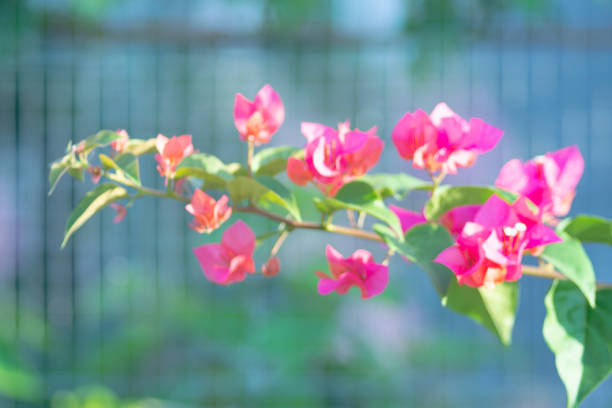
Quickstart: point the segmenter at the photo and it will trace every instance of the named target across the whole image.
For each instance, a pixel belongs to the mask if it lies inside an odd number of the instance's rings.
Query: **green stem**
[[[110,180],[114,181],[136,190],[140,193],[144,195],[148,195],[163,198],[168,198],[184,202],[191,202],[188,198],[177,194],[171,191],[166,191],[166,192],[149,188],[144,186],[139,185],[119,175],[112,173],[105,173],[104,176]]]
[[[248,142],[248,151],[247,162],[249,175],[251,176],[253,175],[252,171],[252,167],[254,154],[254,142],[250,140]]]

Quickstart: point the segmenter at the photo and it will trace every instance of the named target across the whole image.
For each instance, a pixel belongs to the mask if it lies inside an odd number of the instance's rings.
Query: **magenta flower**
[[[218,201],[199,189],[195,189],[191,202],[185,206],[186,210],[195,217],[190,227],[200,233],[209,233],[215,230],[231,216],[232,208],[227,206],[228,198],[225,194]]]
[[[569,212],[575,193],[575,189],[583,173],[584,167],[584,160],[577,146],[571,146],[535,158],[525,163],[517,159],[512,160],[505,164],[501,170],[495,184],[496,186],[526,197],[538,207],[542,216],[545,221],[554,223],[557,217],[565,216]]]
[[[235,97],[234,112],[234,122],[242,140],[247,140],[259,144],[264,144],[269,142],[271,137],[279,128],[284,121],[285,113],[284,106],[281,99],[275,90],[268,83],[259,90],[253,102],[246,98],[238,92]]]
[[[166,177],[166,184],[167,186],[168,178],[173,178],[176,168],[183,158],[190,155],[194,152],[194,148],[192,144],[192,136],[188,135],[174,136],[170,139],[161,134],[158,134],[156,142],[156,146],[159,153],[154,156],[158,164],[157,169],[162,177]]]
[[[410,229],[415,226],[428,222],[422,212],[416,212],[408,210],[402,208],[391,204],[389,207],[396,215],[400,221],[401,227],[404,234]]]
[[[537,252],[544,246],[561,240],[552,229],[542,224],[539,217],[532,212],[524,198],[519,198],[514,204],[510,205],[494,194],[489,200],[476,211],[472,220],[465,223],[463,228],[456,238],[456,244],[440,253],[434,261],[445,265],[456,274],[459,283],[475,287],[484,286],[491,287],[502,281],[516,281],[522,276],[522,258],[525,252]]]
[[[439,103],[429,116],[422,110],[418,110],[413,113],[407,112],[395,126],[392,135],[392,139],[401,157],[413,161],[413,167],[427,170],[433,173],[439,171],[445,174],[456,174],[458,168],[464,168],[473,165],[478,155],[486,152],[492,149],[502,137],[503,132],[478,118],[472,118],[467,121],[455,113],[444,103]]]
[[[388,270],[387,266],[375,263],[374,259],[370,252],[361,249],[356,251],[348,258],[343,258],[341,254],[329,245],[326,246],[326,252],[332,277],[320,271],[314,272],[320,279],[318,285],[318,290],[321,295],[326,295],[334,291],[345,295],[352,286],[357,286],[361,291],[362,298],[367,298],[378,295],[383,292],[388,282]]]
[[[254,263],[252,256],[255,248],[255,235],[249,226],[242,221],[238,220],[224,232],[221,243],[205,244],[193,250],[207,279],[218,284],[226,285],[244,280],[247,273],[252,274],[255,272]]]
[[[348,121],[340,124],[336,130],[320,124],[304,122],[301,126],[301,130],[307,141],[304,161],[294,158],[289,160],[287,173],[290,179],[299,185],[305,185],[310,179],[325,193],[332,196],[345,184],[363,175],[378,162],[384,143],[376,134],[376,127],[364,132],[357,129],[351,130]]]

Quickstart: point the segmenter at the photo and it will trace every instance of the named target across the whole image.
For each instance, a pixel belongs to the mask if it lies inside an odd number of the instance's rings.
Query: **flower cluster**
[[[445,225],[456,237],[456,243],[439,254],[435,261],[445,265],[456,274],[459,284],[466,284],[473,287],[485,286],[491,288],[497,283],[518,280],[522,274],[522,256],[528,252],[537,253],[544,245],[561,241],[553,230],[542,223],[537,215],[530,209],[525,197],[518,198],[513,204],[509,204],[494,194],[486,203],[480,206],[458,207],[447,216]]]
[[[414,168],[425,169],[432,173],[440,171],[444,174],[456,174],[458,168],[464,168],[473,165],[478,155],[489,151],[494,148],[503,135],[502,131],[490,125],[478,118],[472,118],[467,121],[455,113],[444,103],[440,103],[434,109],[430,115],[419,109],[413,113],[407,112],[399,121],[393,130],[392,139],[401,157],[406,160],[412,160]]]
[[[504,165],[495,182],[496,187],[515,194],[514,202],[507,202],[494,193],[484,204],[457,206],[435,220],[427,220],[425,206],[419,213],[392,204],[387,207],[397,218],[403,234],[418,225],[436,222],[447,229],[455,243],[441,252],[433,260],[451,269],[460,285],[491,288],[501,282],[518,280],[522,274],[522,260],[525,255],[539,255],[545,246],[562,240],[550,226],[568,213],[584,168],[584,161],[577,147],[571,146],[525,162],[515,159]],[[405,114],[392,130],[392,141],[400,157],[412,162],[413,167],[426,170],[432,180],[432,196],[444,176],[473,165],[478,155],[493,149],[503,135],[502,131],[478,118],[465,119],[440,102],[429,115],[420,109]],[[326,199],[334,197],[343,186],[363,176],[379,162],[384,146],[376,127],[364,131],[354,128],[346,121],[333,128],[318,123],[303,122],[300,129],[306,140],[304,149],[286,158],[286,176],[297,186],[312,184],[321,191]],[[167,137],[160,133],[155,140],[157,170],[168,188],[168,194],[188,202],[184,208],[193,218],[190,227],[196,232],[209,234],[222,226],[233,214],[229,196],[195,188],[190,198],[185,197],[184,177],[176,174],[183,159],[195,153],[191,135]],[[225,230],[220,243],[208,243],[195,248],[194,252],[206,277],[213,282],[225,285],[241,281],[256,271],[254,255],[257,240],[254,231],[242,221],[238,220]],[[384,261],[376,262],[371,252],[359,248],[347,259],[329,245],[325,248],[330,272],[316,271],[319,294],[326,295],[334,291],[343,295],[353,287],[359,288],[363,299],[383,293],[389,280],[387,262],[393,251],[389,250]],[[249,178],[255,177],[251,168],[254,146],[268,143],[284,122],[285,110],[281,97],[270,85],[264,85],[252,101],[239,93],[235,96],[234,123],[241,140],[249,143]],[[281,234],[260,270],[265,277],[272,277],[280,272],[280,261],[276,254],[293,225]],[[112,159],[124,155],[138,140],[131,140],[126,130],[119,129],[110,144]],[[126,217],[127,208],[113,201],[110,206],[116,210],[115,223]],[[96,184],[105,173],[101,167],[88,165],[87,169]],[[89,145],[83,142],[72,147],[73,154],[84,155]],[[255,208],[253,200],[249,199],[249,208]],[[320,229],[328,229],[322,221]]]
[[[305,122],[301,126],[301,131],[307,140],[303,160],[293,157],[289,158],[287,165],[287,175],[295,184],[303,186],[312,181],[320,189],[329,196],[334,196],[343,185],[363,175],[377,163],[384,147],[384,143],[376,134],[376,127],[365,132],[358,129],[351,130],[349,121],[347,121],[339,124],[337,130],[321,124]]]

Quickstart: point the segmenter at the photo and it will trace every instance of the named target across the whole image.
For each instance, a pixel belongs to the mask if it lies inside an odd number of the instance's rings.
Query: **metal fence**
[[[389,139],[392,127],[405,111],[421,107],[428,111],[442,99],[463,116],[479,116],[507,131],[500,146],[448,182],[459,183],[492,183],[500,166],[511,157],[527,158],[570,144],[579,144],[587,165],[572,211],[612,216],[610,184],[612,141],[612,47],[578,47],[559,30],[557,42],[541,44],[535,38],[518,45],[501,30],[498,37],[475,41],[456,51],[443,46],[432,54],[431,70],[415,74],[411,69],[418,47],[413,41],[324,43],[251,41],[150,38],[124,39],[41,33],[21,36],[15,52],[0,60],[0,319],[6,343],[13,343],[41,376],[46,405],[58,390],[99,383],[126,397],[155,397],[195,406],[461,406],[554,407],[562,405],[565,393],[554,371],[554,361],[541,336],[547,282],[524,278],[513,347],[499,347],[491,335],[468,320],[443,309],[425,274],[397,259],[393,261],[390,294],[364,305],[351,296],[339,300],[317,297],[312,269],[323,266],[321,234],[300,232],[282,250],[283,273],[274,280],[253,279],[227,288],[213,286],[202,277],[190,248],[213,238],[198,236],[187,227],[188,216],[179,204],[145,200],[134,205],[123,224],[113,225],[110,210],[92,219],[62,252],[59,248],[67,215],[92,184],[63,180],[52,197],[47,197],[47,165],[62,154],[68,140],[79,140],[102,128],[126,128],[133,137],[146,138],[161,134],[192,134],[197,149],[233,161],[247,154],[232,125],[233,93],[253,95],[261,85],[269,81],[283,97],[288,117],[272,144],[303,144],[298,122],[315,121],[332,125],[348,118],[361,129],[377,125],[387,147],[376,170],[416,172],[398,158]],[[609,254],[597,247],[588,248],[601,280],[610,280]],[[610,379],[586,400],[585,407],[608,407],[612,402]],[[151,160],[141,163],[143,182],[151,186],[161,184]],[[0,398],[0,406],[37,406],[41,403]],[[332,241],[347,252],[362,242],[351,240]],[[419,200],[410,197],[402,204],[416,208]]]

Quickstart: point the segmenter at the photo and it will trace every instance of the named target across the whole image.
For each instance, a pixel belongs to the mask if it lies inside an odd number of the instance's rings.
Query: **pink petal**
[[[474,141],[473,146],[478,153],[484,153],[493,149],[503,136],[504,132],[501,130],[489,124],[478,118],[471,118],[469,124],[469,138]]]
[[[557,164],[561,170],[561,172],[556,184],[553,188],[563,193],[570,192],[576,188],[582,176],[584,169],[584,160],[577,146],[570,146],[549,155]]]
[[[127,210],[123,205],[116,203],[111,203],[110,206],[112,208],[116,211],[116,215],[113,220],[113,223],[118,223],[122,221],[126,216],[127,214]]]
[[[534,226],[528,230],[528,241],[525,249],[529,249],[545,245],[563,241],[556,233],[553,229],[543,224],[539,224]]]
[[[285,111],[283,103],[280,97],[274,89],[268,84],[260,89],[255,98],[254,103],[256,107],[263,115],[269,133],[272,134],[276,132],[283,122],[285,117]]]
[[[362,292],[362,297],[364,297],[365,288],[362,281],[354,274],[350,272],[343,273],[335,280],[326,277],[322,277],[319,281],[318,286],[318,290],[321,295],[326,295],[334,291],[335,291],[342,295],[346,294],[350,289],[351,287],[356,286],[360,288]]]
[[[434,142],[437,137],[438,131],[431,122],[429,116],[423,111],[419,109],[413,113],[407,112],[398,122],[395,126],[392,133],[392,140],[401,157],[406,160],[412,160],[417,149],[421,148],[426,144]]]
[[[229,256],[226,249],[220,244],[215,243],[211,244],[205,244],[193,249],[194,254],[199,262],[202,270],[207,279],[213,282],[221,284],[226,284],[229,273],[229,265],[227,260]]]
[[[302,160],[293,157],[289,157],[287,164],[287,174],[290,180],[294,183],[301,186],[305,186],[308,182],[312,180],[313,176],[308,167],[306,163]]]
[[[255,247],[255,234],[249,226],[241,220],[237,220],[234,224],[224,231],[221,243],[222,245],[237,254],[251,257]]]
[[[341,273],[345,269],[343,261],[344,261],[344,257],[335,249],[331,245],[327,244],[326,247],[326,254],[332,275],[337,276],[337,273]]]
[[[337,133],[334,129],[321,124],[309,122],[301,122],[301,132],[306,138],[309,143],[314,141],[319,138],[322,137],[330,138]]]
[[[433,124],[437,126],[441,126],[443,119],[451,119],[460,126],[460,128],[467,130],[468,125],[464,119],[453,111],[446,103],[442,102],[436,105],[430,115],[430,118]]]
[[[402,230],[405,234],[408,230],[417,225],[426,223],[427,221],[423,214],[419,212],[410,211],[391,204],[389,207],[396,215],[400,221],[401,226]]]
[[[225,283],[228,284],[243,281],[246,277],[247,274],[253,274],[255,271],[254,261],[250,256],[238,255],[230,260],[229,272],[226,279]]]
[[[383,265],[375,264],[370,264],[366,266],[368,273],[368,278],[364,281],[365,291],[362,287],[362,298],[367,298],[375,296],[383,292],[388,284],[389,276],[388,271],[388,267]]]
[[[163,155],[164,150],[166,145],[168,141],[168,138],[161,134],[158,134],[156,138],[156,147],[160,155]]]
[[[511,206],[495,194],[493,194],[481,207],[474,218],[474,222],[483,226],[486,228],[495,228],[504,225],[514,225],[518,220],[512,219],[513,215]]]
[[[521,161],[517,159],[514,159],[507,162],[502,168],[495,182],[495,186],[515,193],[520,194],[525,190],[530,180],[529,176],[525,167]]]
[[[348,258],[358,264],[376,264],[372,255],[369,251],[361,249],[357,249],[359,250],[354,251],[350,258]]]
[[[465,257],[459,247],[455,245],[448,248],[442,251],[434,260],[434,262],[444,265],[452,271],[457,275],[462,275],[466,273],[469,269]]]
[[[238,131],[241,135],[245,135],[247,130],[246,127],[247,122],[250,117],[256,110],[255,104],[238,92],[235,96],[234,111],[234,120],[235,126]]]
[[[468,205],[454,208],[446,213],[439,219],[439,223],[445,227],[454,236],[458,235],[463,229],[466,223],[473,220],[481,205]]]

